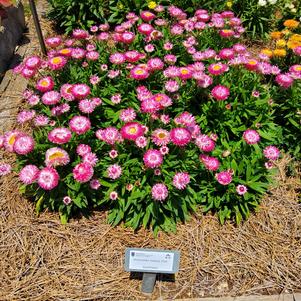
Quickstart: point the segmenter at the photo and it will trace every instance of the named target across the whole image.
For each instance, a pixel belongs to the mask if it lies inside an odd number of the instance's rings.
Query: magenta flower
[[[263,151],[264,156],[268,159],[273,161],[278,159],[280,155],[280,152],[278,148],[274,146],[267,146]]]
[[[39,175],[39,170],[37,166],[33,165],[26,165],[21,169],[19,173],[19,177],[20,181],[27,185],[34,183],[37,179]]]
[[[215,146],[215,142],[206,135],[202,134],[195,139],[195,143],[200,149],[201,150],[205,152],[210,152],[214,150]]]
[[[220,167],[220,163],[218,159],[214,157],[206,156],[208,155],[201,154],[199,157],[203,164],[205,165],[206,169],[210,170],[211,171],[215,171]]]
[[[82,134],[86,133],[91,127],[91,123],[89,118],[82,116],[75,116],[69,121],[69,125],[72,132],[74,132],[79,135]]]
[[[225,100],[229,97],[230,93],[229,87],[228,89],[227,87],[220,85],[218,85],[214,87],[211,92],[212,97],[219,101],[221,101]]]
[[[187,185],[188,185],[190,181],[190,177],[188,173],[186,172],[179,172],[181,173],[176,173],[174,177],[173,178],[173,184],[177,189],[181,190],[185,189]]]
[[[0,176],[4,176],[10,173],[11,171],[11,165],[6,163],[0,163]]]
[[[151,191],[152,193],[152,198],[157,201],[164,201],[168,196],[168,191],[167,186],[161,183],[158,183],[153,186]]]
[[[223,185],[227,185],[231,183],[232,181],[232,174],[228,171],[223,171],[221,172],[216,174],[215,177],[220,184]]]
[[[114,179],[114,180],[120,177],[122,173],[122,168],[117,164],[113,164],[115,165],[110,165],[107,169],[107,173],[109,178]]]
[[[163,157],[160,151],[153,149],[149,149],[151,150],[146,151],[143,157],[143,159],[144,163],[147,168],[155,168],[161,166],[161,165],[163,162]]]
[[[239,195],[244,195],[247,191],[248,190],[246,186],[244,185],[237,185],[236,190]]]
[[[49,91],[45,93],[44,93],[42,97],[42,102],[46,105],[52,105],[56,104],[61,101],[61,96],[59,92],[55,91]]]
[[[257,144],[259,141],[260,140],[260,136],[256,130],[249,129],[247,130],[243,133],[243,139],[249,144]]]
[[[40,187],[45,190],[51,190],[55,188],[58,185],[59,181],[60,178],[58,173],[54,168],[50,167],[45,167],[39,172],[37,182]]]
[[[140,123],[136,122],[130,122],[126,124],[121,128],[120,132],[122,136],[122,138],[135,141],[136,139],[144,134],[144,131]]]
[[[20,155],[26,155],[32,151],[33,151],[35,144],[35,143],[34,139],[30,136],[24,134],[22,135],[17,136],[13,145],[13,151]]]
[[[183,128],[173,128],[170,132],[170,139],[172,143],[178,146],[184,146],[188,144],[191,140],[191,134],[187,129]]]
[[[67,165],[70,161],[70,159],[68,153],[64,150],[60,148],[56,147],[54,147],[47,150],[45,156],[46,157],[45,161],[45,165],[50,167],[54,167],[62,165]]]
[[[94,173],[93,167],[88,163],[84,162],[76,165],[73,170],[73,176],[75,180],[81,183],[84,183],[90,181]]]

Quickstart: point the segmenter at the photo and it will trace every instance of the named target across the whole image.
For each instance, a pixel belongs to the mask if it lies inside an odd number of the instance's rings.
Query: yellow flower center
[[[144,70],[143,69],[139,69],[134,72],[139,75],[140,75],[144,73]]]
[[[221,69],[222,67],[219,65],[214,65],[213,68],[213,70],[217,71]]]
[[[129,129],[129,133],[132,134],[136,134],[137,132],[137,128],[136,127],[132,127]]]
[[[163,133],[159,133],[158,136],[159,139],[163,139],[166,138],[166,134],[162,132]]]
[[[53,160],[64,157],[64,154],[61,152],[57,152],[53,153],[53,154],[49,156],[49,160]]]
[[[50,61],[54,64],[57,64],[62,62],[62,59],[59,57],[55,57]]]
[[[59,52],[62,54],[67,54],[71,52],[71,50],[69,49],[63,49]]]
[[[256,65],[257,63],[257,61],[253,60],[249,60],[248,63],[250,65]]]
[[[48,86],[48,81],[44,80],[43,79],[40,83],[40,85],[44,87]]]
[[[16,139],[16,135],[12,135],[9,139],[8,141],[9,145],[13,145]]]
[[[182,69],[181,72],[181,74],[185,75],[189,73],[190,72],[186,69]]]
[[[301,71],[301,66],[296,66],[295,69],[297,71]]]

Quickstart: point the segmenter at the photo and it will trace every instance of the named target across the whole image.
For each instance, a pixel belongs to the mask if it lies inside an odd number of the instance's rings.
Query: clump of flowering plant
[[[30,123],[34,126],[31,136],[17,130],[4,133],[1,146],[7,151],[16,153],[21,156],[17,169],[22,183],[21,191],[34,198],[38,212],[46,207],[60,212],[62,222],[66,222],[73,215],[97,208],[109,209],[108,221],[114,226],[122,222],[135,229],[141,226],[150,227],[155,230],[175,231],[176,223],[186,221],[200,204],[205,211],[217,212],[221,222],[234,217],[237,222],[249,216],[250,210],[257,207],[262,196],[268,188],[270,171],[280,154],[277,148],[279,129],[274,122],[273,110],[269,103],[271,96],[266,84],[266,76],[274,77],[281,72],[269,62],[252,56],[238,40],[243,30],[240,20],[230,11],[212,14],[202,9],[196,10],[191,18],[177,6],[142,12],[139,16],[133,13],[128,14],[125,21],[110,31],[108,24],[102,24],[90,32],[83,30],[75,30],[71,39],[53,37],[46,40],[49,50],[47,59],[35,57],[29,58],[14,70],[30,80],[30,87],[23,93],[33,113],[21,113],[20,123]],[[3,166],[3,174],[9,173],[9,167]]]

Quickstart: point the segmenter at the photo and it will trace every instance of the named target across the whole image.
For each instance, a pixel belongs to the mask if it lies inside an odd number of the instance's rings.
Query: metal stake
[[[41,27],[40,25],[38,16],[34,0],[29,0],[30,9],[33,17],[34,23],[38,37],[42,53],[46,56],[47,54],[47,52],[43,37]]]
[[[153,292],[156,279],[157,274],[155,273],[143,273],[142,286],[141,291],[145,293],[151,293]]]

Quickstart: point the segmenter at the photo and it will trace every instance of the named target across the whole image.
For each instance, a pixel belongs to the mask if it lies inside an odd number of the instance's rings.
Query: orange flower
[[[286,50],[284,49],[276,49],[273,51],[273,55],[277,57],[285,57],[286,55]]]
[[[289,41],[287,42],[287,46],[289,49],[293,49],[299,46],[301,46],[301,40],[300,42],[298,41]]]
[[[293,41],[301,42],[301,35],[299,34],[293,34],[290,38],[290,39],[288,40]]]
[[[288,28],[293,28],[293,29],[298,27],[299,23],[298,21],[291,19],[289,19],[284,22],[284,26]]]
[[[280,39],[276,41],[276,47],[279,48],[284,48],[286,45],[286,41],[284,39]]]
[[[282,36],[282,32],[278,31],[273,31],[275,32],[271,32],[270,35],[272,39],[276,39],[277,40],[281,38]]]
[[[261,53],[269,57],[272,57],[273,55],[273,54],[272,50],[268,49],[263,49],[262,48]]]

